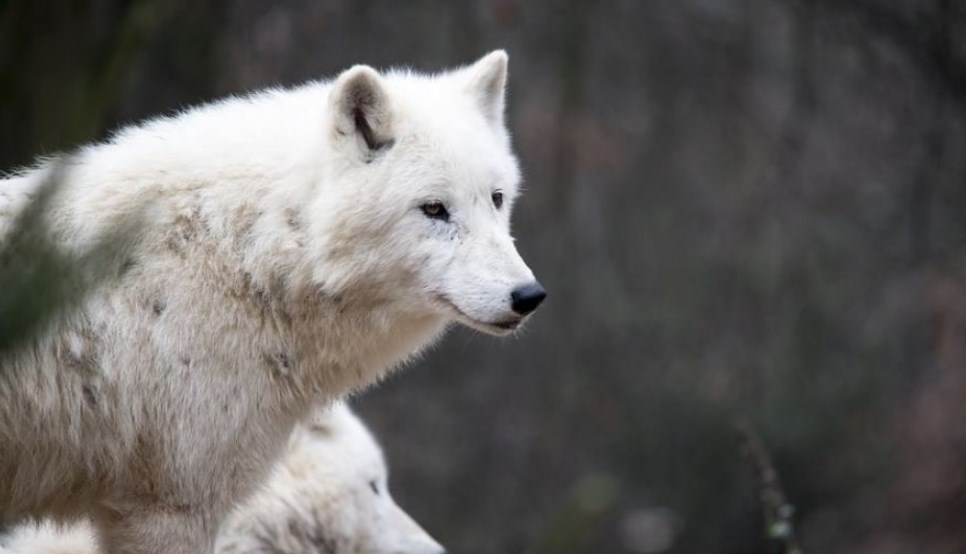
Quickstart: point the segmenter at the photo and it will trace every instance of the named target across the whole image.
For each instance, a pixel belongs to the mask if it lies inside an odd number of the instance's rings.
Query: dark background
[[[12,168],[41,155],[104,136],[123,124],[227,94],[332,75],[355,63],[435,70],[472,61],[494,47],[510,51],[509,123],[525,171],[527,191],[514,216],[520,250],[551,295],[521,335],[501,341],[458,330],[420,361],[364,396],[357,404],[386,447],[398,501],[454,553],[784,553],[788,544],[767,537],[759,470],[735,424],[745,420],[762,443],[794,508],[793,527],[805,552],[949,553],[966,551],[966,82],[966,5],[956,0],[828,0],[408,1],[0,0],[0,167]]]

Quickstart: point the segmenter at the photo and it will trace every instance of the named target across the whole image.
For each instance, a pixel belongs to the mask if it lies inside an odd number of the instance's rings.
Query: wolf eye
[[[446,221],[448,221],[450,215],[443,203],[436,201],[424,204],[420,207],[423,213],[428,217],[432,219],[436,219]]]
[[[377,494],[378,496],[379,492],[379,488],[377,482],[373,480],[369,482],[369,486],[373,493]]]
[[[501,208],[503,204],[503,192],[497,191],[492,193],[491,198],[494,205],[497,209]]]

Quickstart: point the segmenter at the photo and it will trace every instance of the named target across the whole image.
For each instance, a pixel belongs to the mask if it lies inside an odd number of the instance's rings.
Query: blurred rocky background
[[[501,341],[458,330],[424,358],[356,401],[387,449],[396,499],[455,553],[765,553],[790,551],[788,530],[807,553],[950,553],[966,551],[966,148],[966,4],[953,0],[668,0],[562,1],[218,0],[0,0],[0,168],[11,169],[41,155],[107,136],[121,125],[221,96],[329,76],[357,62],[433,70],[470,62],[492,48],[510,51],[509,121],[526,176],[526,193],[514,216],[520,250],[551,294],[546,304],[519,336]],[[753,443],[759,441],[794,512],[772,522]]]

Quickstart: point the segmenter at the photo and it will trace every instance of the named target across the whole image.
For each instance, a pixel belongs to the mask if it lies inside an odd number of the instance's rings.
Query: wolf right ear
[[[379,75],[373,68],[365,65],[357,65],[343,72],[336,80],[330,93],[329,100],[330,108],[335,126],[335,131],[338,136],[352,141],[363,149],[367,160],[379,151],[390,147],[393,142],[391,131],[392,112],[390,99]]]
[[[495,50],[480,59],[465,70],[469,77],[468,84],[469,91],[474,97],[479,107],[488,121],[494,125],[499,126],[503,125],[508,56],[504,50]]]

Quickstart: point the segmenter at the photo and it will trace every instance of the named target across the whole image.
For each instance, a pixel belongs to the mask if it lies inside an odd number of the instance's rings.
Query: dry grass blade
[[[761,482],[760,495],[765,522],[766,534],[769,539],[780,541],[784,546],[784,554],[804,554],[797,540],[793,523],[794,507],[788,502],[776,470],[763,441],[749,422],[743,419],[735,420],[735,427],[742,438],[745,453],[754,463]]]

